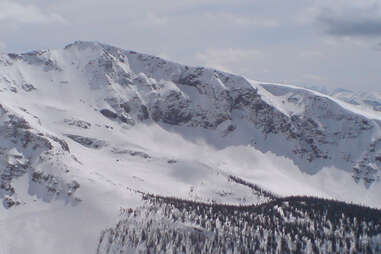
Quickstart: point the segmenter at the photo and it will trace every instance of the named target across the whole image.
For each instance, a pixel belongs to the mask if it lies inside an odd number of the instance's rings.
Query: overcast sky
[[[67,44],[76,40],[94,40],[128,49],[156,55],[185,64],[208,66],[243,75],[256,80],[307,85],[318,85],[363,90],[381,91],[381,0],[208,0],[146,0],[140,1],[118,0],[0,0],[0,52],[22,52],[34,49],[61,48]]]

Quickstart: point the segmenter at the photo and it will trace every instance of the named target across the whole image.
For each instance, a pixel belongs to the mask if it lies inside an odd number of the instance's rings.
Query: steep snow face
[[[306,90],[288,86],[250,81],[242,77],[206,68],[185,66],[154,57],[93,42],[76,42],[61,49],[0,56],[0,100],[1,108],[0,125],[1,131],[0,156],[0,196],[4,204],[0,211],[0,235],[20,234],[25,239],[35,239],[18,245],[17,252],[10,249],[17,243],[10,237],[0,241],[7,253],[41,252],[38,243],[58,227],[57,239],[45,246],[47,254],[57,250],[68,251],[59,247],[65,241],[71,243],[72,252],[84,253],[91,249],[95,250],[98,233],[116,217],[120,207],[140,205],[139,197],[134,190],[211,202],[242,204],[261,203],[270,200],[241,182],[232,180],[231,176],[239,177],[279,195],[314,195],[381,207],[380,191],[381,137],[379,118],[326,96]],[[22,216],[34,217],[31,223],[21,220]],[[80,222],[90,227],[78,229]],[[41,232],[38,238],[32,237],[36,231]],[[28,230],[19,230],[28,225]]]
[[[363,110],[367,111],[368,110],[372,110],[377,112],[381,112],[381,92],[367,91],[356,92],[351,90],[340,88],[333,89],[329,89],[324,87],[314,86],[304,86],[307,88],[321,93],[332,97],[350,104],[358,106]]]
[[[311,144],[317,158],[324,158],[321,162],[325,165],[333,166],[344,169],[353,169],[353,176],[356,183],[363,179],[367,186],[379,180],[379,159],[380,151],[377,147],[380,142],[380,116],[364,113],[360,114],[359,110],[349,105],[344,104],[326,96],[312,92],[308,90],[283,85],[267,84],[262,84],[263,88],[282,101],[282,106],[296,123],[299,122],[298,127],[303,131],[302,135],[305,141]],[[313,158],[309,157],[308,159],[313,166]],[[303,153],[304,150],[298,150]]]

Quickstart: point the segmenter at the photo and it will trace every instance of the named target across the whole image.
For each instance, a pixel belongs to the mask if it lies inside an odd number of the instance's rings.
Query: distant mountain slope
[[[0,243],[6,253],[41,252],[39,242],[51,235],[56,236],[45,243],[45,253],[77,251],[95,249],[99,231],[114,221],[120,207],[134,207],[142,204],[136,191],[199,201],[240,205],[264,204],[272,200],[266,193],[271,193],[277,196],[304,195],[338,199],[381,208],[380,190],[381,146],[380,117],[376,111],[367,111],[314,91],[290,86],[252,81],[240,76],[206,68],[182,65],[159,58],[94,42],[79,41],[57,50],[36,51],[22,54],[5,54],[0,56],[0,195],[3,205],[0,209],[0,235],[8,235]],[[20,243],[12,236],[17,235],[27,240]],[[70,247],[62,248],[62,242],[71,242]],[[78,222],[88,226],[78,228]],[[11,250],[17,244],[18,250]]]
[[[379,112],[381,111],[381,92],[369,91],[363,91],[357,92],[347,89],[339,88],[333,89],[329,89],[324,87],[314,86],[304,86],[304,87],[330,96],[337,99],[341,100],[350,104],[357,105],[364,108],[373,110]]]

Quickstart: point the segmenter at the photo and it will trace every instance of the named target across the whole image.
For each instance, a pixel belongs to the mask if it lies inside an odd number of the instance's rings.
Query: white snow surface
[[[14,145],[9,135],[1,134],[0,148],[1,166],[21,164],[27,159],[30,167],[26,173],[15,176],[11,181],[16,193],[0,193],[0,198],[10,197],[19,203],[9,208],[0,206],[0,254],[49,253],[95,253],[100,231],[116,221],[120,208],[135,207],[141,204],[140,197],[134,190],[211,202],[246,204],[264,202],[248,188],[229,181],[226,176],[232,174],[281,196],[294,195],[308,195],[337,199],[381,208],[379,172],[377,161],[367,161],[375,167],[374,181],[369,185],[354,181],[352,169],[347,162],[340,160],[340,156],[348,155],[359,161],[369,144],[381,137],[379,125],[380,115],[306,89],[277,84],[265,84],[229,74],[225,74],[232,82],[222,82],[220,78],[212,78],[215,70],[203,69],[200,79],[205,81],[205,86],[182,86],[174,82],[188,67],[131,51],[122,50],[94,42],[76,42],[62,49],[19,55],[0,55],[0,103],[6,112],[0,119],[1,126],[6,126],[9,115],[15,115],[29,124],[31,133],[37,137],[39,132],[53,144],[53,152],[34,150],[28,146]],[[373,129],[362,132],[350,142],[339,141],[326,150],[336,154],[329,164],[320,159],[311,162],[295,160],[291,152],[279,153],[284,148],[292,146],[297,142],[280,135],[264,134],[261,130],[250,125],[245,115],[233,110],[232,117],[207,128],[202,127],[202,116],[183,125],[149,119],[139,120],[140,115],[144,115],[139,105],[167,107],[164,101],[171,105],[192,105],[184,108],[184,115],[189,110],[203,112],[213,107],[225,112],[226,108],[217,95],[224,91],[237,89],[256,89],[263,101],[286,116],[316,114],[316,119],[321,116],[311,108],[313,97],[325,98],[328,106],[346,116],[366,119],[373,124]],[[57,177],[59,194],[53,194],[35,185],[31,179],[33,172],[44,172]],[[118,119],[107,118],[101,112],[102,108],[118,113]],[[66,151],[56,142],[54,137],[64,140],[71,150]],[[117,112],[115,107],[129,101],[129,110]],[[81,186],[73,193],[69,193],[69,185],[74,180]],[[217,119],[220,112],[206,112],[207,119]],[[317,123],[334,129],[337,123],[333,121]],[[376,142],[375,153],[369,156],[376,156],[381,147]],[[170,100],[175,92],[181,99]],[[233,131],[226,131],[232,124],[237,128]],[[87,138],[81,145],[78,137]]]
[[[306,88],[319,92],[323,94],[331,96],[331,97],[350,104],[357,106],[357,108],[361,108],[361,110],[366,111],[376,111],[380,116],[381,108],[381,92],[369,91],[353,91],[348,89],[338,88],[333,89],[327,88],[323,86],[308,86],[307,84]]]

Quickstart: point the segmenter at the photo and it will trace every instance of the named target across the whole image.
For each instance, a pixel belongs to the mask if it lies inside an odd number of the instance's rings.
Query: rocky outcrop
[[[73,194],[77,188],[70,186],[66,186],[66,180],[64,179],[37,169],[42,164],[61,154],[70,152],[68,144],[63,140],[48,133],[43,133],[36,130],[31,123],[24,119],[21,115],[0,104],[0,137],[2,141],[0,148],[0,197],[3,201],[3,206],[8,209],[23,203],[23,200],[19,200],[18,195],[18,190],[14,185],[14,181],[22,177],[29,178],[29,193],[47,201],[54,199],[62,198],[66,199],[68,196]]]
[[[67,134],[65,135],[74,141],[88,148],[99,149],[106,146],[107,144],[105,141],[94,138],[81,136],[79,135]]]
[[[65,123],[70,126],[73,126],[84,129],[89,129],[91,127],[91,123],[89,123],[89,122],[77,119],[64,119],[64,123]]]
[[[142,151],[138,151],[134,150],[120,148],[114,147],[111,150],[112,153],[117,154],[127,154],[131,156],[135,156],[140,157],[146,159],[150,159],[152,158],[149,154]]]

